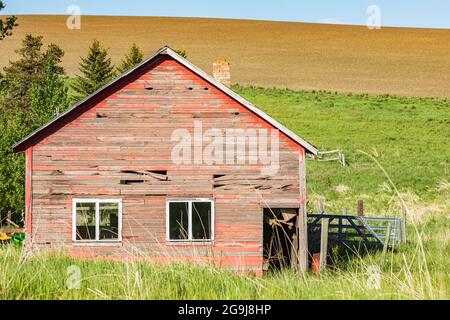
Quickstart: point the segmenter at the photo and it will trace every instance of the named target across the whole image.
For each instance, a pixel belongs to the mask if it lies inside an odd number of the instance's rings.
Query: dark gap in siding
[[[146,181],[142,180],[121,180],[120,183],[122,185],[129,185],[142,184]]]
[[[147,172],[160,175],[167,176],[167,172],[168,174],[167,170],[148,170]]]
[[[169,178],[166,170],[147,170],[147,175],[154,179],[161,181],[169,181]]]
[[[216,183],[214,181],[213,185],[213,189],[216,189],[225,187],[225,185],[224,184]],[[213,175],[213,180],[216,180],[227,176],[224,174],[215,174],[217,175]]]
[[[272,186],[266,185],[257,185],[259,186],[255,186],[254,189],[259,190],[267,190],[272,189]]]
[[[121,173],[128,174],[136,175],[141,177],[152,178],[156,180],[163,181],[169,181],[169,178],[167,174],[167,170],[150,170],[142,171],[126,170],[122,170]],[[124,180],[122,181],[126,181],[128,180]],[[137,180],[135,181],[139,181],[141,180]]]
[[[125,170],[121,171],[121,173],[129,174],[142,175],[140,176],[145,175],[145,173],[131,170]]]

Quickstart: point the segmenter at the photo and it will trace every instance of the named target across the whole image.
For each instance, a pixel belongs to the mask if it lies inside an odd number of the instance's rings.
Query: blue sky
[[[122,15],[200,17],[256,19],[266,20],[339,23],[365,25],[368,17],[367,8],[371,5],[378,5],[381,10],[381,25],[386,26],[450,28],[450,0],[223,0],[219,1],[209,0],[120,0],[4,0],[7,7],[1,14],[66,14],[68,5],[79,5],[82,14],[89,15]]]

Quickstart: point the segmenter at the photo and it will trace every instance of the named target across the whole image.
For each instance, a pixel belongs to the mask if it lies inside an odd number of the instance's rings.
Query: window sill
[[[71,243],[75,246],[86,247],[120,247],[122,246],[122,242],[117,242],[119,241],[113,242],[85,242],[82,241],[78,242],[73,242]]]
[[[171,246],[210,246],[215,244],[215,241],[213,240],[209,241],[183,241],[179,242],[173,241],[166,241],[166,245]]]

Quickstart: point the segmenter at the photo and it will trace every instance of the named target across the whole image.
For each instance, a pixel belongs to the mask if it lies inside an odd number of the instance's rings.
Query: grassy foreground
[[[108,261],[93,261],[77,260],[62,256],[56,256],[33,254],[24,250],[7,247],[0,250],[0,299],[173,299],[177,300],[192,299],[370,299],[450,299],[450,280],[448,272],[450,268],[448,234],[450,223],[443,224],[436,220],[430,220],[427,224],[419,227],[423,245],[419,245],[415,236],[408,245],[398,248],[395,253],[389,251],[383,263],[382,254],[361,258],[356,258],[344,266],[325,272],[319,276],[309,274],[302,276],[289,271],[260,278],[251,276],[242,276],[212,266],[172,265],[163,267],[140,262],[118,263]],[[78,281],[76,269],[80,271],[80,281]]]

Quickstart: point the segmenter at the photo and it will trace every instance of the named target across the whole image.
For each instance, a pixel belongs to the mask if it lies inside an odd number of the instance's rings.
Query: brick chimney
[[[215,79],[223,84],[228,87],[231,87],[231,77],[230,64],[226,59],[222,59],[217,61],[213,64],[213,76]]]

